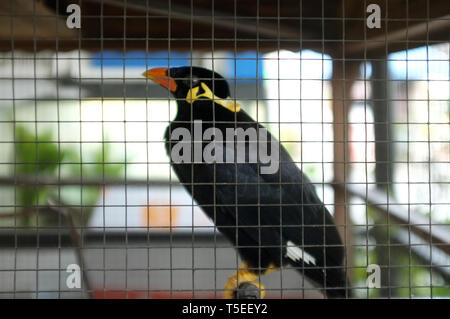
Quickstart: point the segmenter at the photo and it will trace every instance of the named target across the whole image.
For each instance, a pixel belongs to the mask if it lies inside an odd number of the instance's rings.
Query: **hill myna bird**
[[[317,195],[314,187],[282,146],[278,144],[278,148],[268,145],[269,149],[278,152],[279,167],[276,171],[263,173],[261,169],[263,164],[258,157],[256,162],[244,161],[228,160],[212,162],[197,159],[175,162],[171,157],[171,164],[174,171],[187,190],[212,220],[217,228],[236,248],[244,263],[234,275],[230,277],[224,289],[225,298],[233,298],[242,283],[252,283],[260,288],[262,298],[265,292],[259,281],[260,276],[276,270],[285,265],[292,266],[322,289],[329,298],[344,298],[349,296],[348,284],[343,264],[344,248],[332,217]],[[229,129],[264,129],[262,125],[255,121],[236,103],[230,97],[229,87],[225,79],[217,73],[200,67],[178,67],[176,68],[156,68],[145,71],[143,75],[167,88],[177,100],[177,113],[165,132],[166,149],[170,157],[181,137],[171,134],[178,129],[194,135],[194,123],[201,121],[201,134],[212,128],[224,133]],[[250,138],[245,143],[246,159],[251,157]],[[239,143],[224,143],[226,148],[232,147],[236,149]],[[207,146],[205,141],[199,143],[202,151]],[[267,143],[275,139],[268,133]],[[194,150],[197,140],[188,146]],[[222,151],[224,158],[230,149]],[[191,159],[194,155],[189,152],[187,156]]]

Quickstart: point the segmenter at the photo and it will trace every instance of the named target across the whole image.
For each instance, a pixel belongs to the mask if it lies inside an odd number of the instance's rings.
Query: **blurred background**
[[[225,280],[240,264],[239,257],[182,187],[170,167],[163,143],[163,133],[176,112],[176,104],[168,92],[141,76],[142,72],[152,67],[201,66],[215,70],[228,80],[233,95],[252,117],[266,126],[282,143],[315,186],[318,194],[335,217],[347,248],[346,265],[355,297],[450,297],[450,102],[450,30],[449,5],[444,1],[413,1],[377,2],[382,9],[382,30],[367,29],[364,3],[353,1],[337,1],[334,5],[300,1],[253,1],[246,5],[205,1],[172,1],[170,6],[161,1],[84,1],[79,3],[82,16],[80,29],[70,29],[65,26],[67,4],[78,1],[10,1],[1,5],[0,85],[0,298],[220,298]],[[323,298],[319,291],[290,268],[261,278],[270,298]],[[69,264],[79,264],[83,274],[82,288],[69,288],[66,283]],[[367,266],[374,263],[381,266],[381,288],[367,288]]]

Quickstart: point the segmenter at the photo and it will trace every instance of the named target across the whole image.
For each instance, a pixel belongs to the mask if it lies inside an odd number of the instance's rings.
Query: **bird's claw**
[[[238,288],[234,291],[234,298],[237,299],[263,299],[265,296],[265,290],[263,285],[259,283],[252,281],[254,282],[245,282],[240,284]]]
[[[253,299],[264,298],[265,294],[264,286],[258,282],[258,276],[256,273],[249,270],[246,265],[243,265],[236,273],[230,276],[224,288],[224,299]]]

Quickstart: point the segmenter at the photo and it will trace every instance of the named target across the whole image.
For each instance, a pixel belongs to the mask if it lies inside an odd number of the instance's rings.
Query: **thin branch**
[[[49,208],[55,212],[60,214],[66,218],[70,227],[70,232],[73,244],[74,243],[77,260],[79,265],[82,272],[85,293],[86,292],[91,300],[94,298],[86,268],[85,263],[84,257],[81,249],[82,245],[82,241],[81,237],[76,228],[75,223],[74,216],[74,212],[69,209],[55,199],[48,199]]]

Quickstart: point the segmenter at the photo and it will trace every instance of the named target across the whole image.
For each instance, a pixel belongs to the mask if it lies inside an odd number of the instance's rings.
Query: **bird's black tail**
[[[329,268],[325,270],[319,269],[305,269],[304,274],[321,288],[324,294],[330,299],[344,299],[351,298],[351,294],[350,283],[345,273],[346,272],[339,268]],[[324,274],[326,276],[324,279]]]
[[[351,294],[350,283],[347,276],[345,272],[341,269],[333,268],[335,269],[329,269],[325,271],[327,276],[326,281],[326,287],[324,288],[327,298],[332,299],[344,299],[351,298]]]

